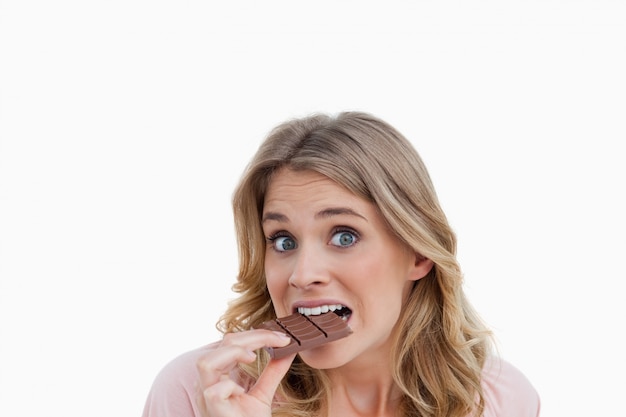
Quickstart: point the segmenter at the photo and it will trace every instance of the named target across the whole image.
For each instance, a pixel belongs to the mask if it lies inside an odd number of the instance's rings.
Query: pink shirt
[[[143,417],[200,417],[200,413],[195,404],[197,374],[196,363],[202,354],[212,349],[212,345],[208,345],[179,356],[166,365],[157,376],[151,388],[144,408]],[[538,394],[526,377],[516,368],[507,362],[497,358],[493,358],[487,362],[483,370],[483,379],[482,383],[485,400],[485,408],[484,417],[539,417],[540,403]]]

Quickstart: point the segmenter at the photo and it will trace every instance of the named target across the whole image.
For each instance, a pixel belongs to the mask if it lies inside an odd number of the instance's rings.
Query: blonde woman
[[[146,403],[143,417],[249,417],[294,416],[319,417],[384,416],[457,417],[476,416],[535,417],[539,415],[539,397],[522,373],[493,354],[490,344],[490,333],[468,302],[462,290],[462,273],[455,256],[457,240],[440,206],[426,168],[412,144],[390,125],[371,115],[358,112],[345,112],[335,116],[317,115],[288,121],[275,128],[261,145],[244,174],[234,194],[233,204],[241,267],[234,289],[240,297],[232,302],[218,324],[224,339],[176,358],[157,376]],[[339,314],[353,331],[350,336],[279,359],[271,359],[263,347],[284,347],[290,337],[257,327],[265,321],[299,312],[306,315]]]

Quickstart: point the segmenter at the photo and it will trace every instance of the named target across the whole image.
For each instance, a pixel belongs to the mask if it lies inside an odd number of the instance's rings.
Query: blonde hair
[[[456,259],[456,238],[441,208],[430,177],[420,157],[408,140],[389,124],[369,114],[358,112],[345,112],[334,116],[318,114],[285,122],[271,131],[248,166],[233,196],[233,205],[240,261],[239,275],[233,290],[241,295],[230,304],[217,326],[223,332],[241,331],[252,328],[267,320],[275,318],[275,312],[265,283],[264,260],[266,243],[260,223],[265,193],[274,173],[286,166],[294,170],[312,170],[324,175],[377,206],[391,229],[401,241],[423,256],[433,261],[434,266],[428,275],[415,283],[393,332],[394,353],[391,359],[393,379],[404,394],[398,416],[464,417],[470,414],[478,416],[483,414],[484,404],[481,386],[481,371],[489,350],[490,333],[469,304],[462,289],[462,274]],[[319,415],[326,406],[324,401],[330,387],[323,371],[312,369],[297,357],[281,384],[276,395],[274,415],[306,416]],[[242,367],[242,376],[252,382],[259,375],[268,360],[267,354],[260,354],[255,365]]]

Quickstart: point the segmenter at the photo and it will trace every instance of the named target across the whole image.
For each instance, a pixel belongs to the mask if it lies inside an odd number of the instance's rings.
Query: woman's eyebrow
[[[268,212],[263,215],[262,222],[260,223],[264,223],[271,220],[273,221],[284,222],[288,222],[288,219],[289,220],[287,216],[277,212]]]
[[[363,219],[363,220],[367,221],[367,218],[350,208],[340,207],[332,207],[323,210],[319,212],[314,216],[317,218],[326,218],[339,215],[344,215],[355,216]]]

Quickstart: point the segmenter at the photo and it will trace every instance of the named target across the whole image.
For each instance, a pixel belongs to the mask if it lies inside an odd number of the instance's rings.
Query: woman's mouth
[[[342,318],[342,320],[347,321],[349,318],[352,312],[349,308],[343,305],[339,304],[331,304],[327,305],[323,305],[309,308],[307,307],[298,307],[297,312],[306,316],[312,316],[324,314],[330,312],[332,312]]]

